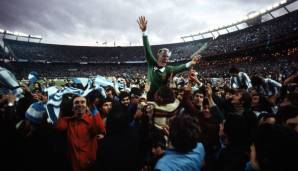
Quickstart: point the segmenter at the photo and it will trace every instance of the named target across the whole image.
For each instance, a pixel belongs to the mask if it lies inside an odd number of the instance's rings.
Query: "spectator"
[[[242,72],[240,72],[238,68],[234,67],[232,67],[229,71],[230,74],[232,75],[231,78],[230,84],[231,88],[246,89],[246,90],[252,87],[250,78],[249,77],[246,73]]]
[[[163,170],[175,171],[182,170],[195,171],[199,171],[203,164],[205,153],[204,147],[203,147],[202,143],[198,142],[200,134],[198,124],[198,120],[186,113],[182,113],[173,118],[170,124],[169,135],[169,139],[171,144],[170,149],[166,150],[163,156],[157,163],[155,169],[156,170],[165,171]]]
[[[107,130],[107,133],[101,143],[100,148],[98,155],[97,170],[107,171],[121,170],[138,171],[140,168],[140,160],[141,162],[140,153],[141,149],[140,148],[140,137],[136,129],[129,126],[130,118],[129,114],[124,106],[118,104],[113,106],[113,108],[110,113],[107,117],[107,122],[106,126]]]
[[[256,75],[251,78],[251,80],[252,86],[256,89],[259,94],[269,97],[267,96],[277,96],[279,93],[282,86],[282,84],[276,81],[269,78],[263,78],[260,76]]]
[[[231,170],[236,170],[240,171],[245,169],[245,165],[249,160],[249,153],[250,141],[248,136],[246,136],[250,134],[249,126],[243,116],[235,115],[229,115],[226,119],[225,123],[224,124],[225,146],[221,151],[219,155],[218,164],[217,166],[219,171],[220,170],[228,171]]]
[[[85,171],[90,170],[94,167],[94,163],[96,159],[97,141],[96,135],[104,132],[104,125],[100,115],[92,116],[87,108],[86,101],[85,97],[75,97],[73,101],[73,116],[67,117],[60,116],[56,124],[56,127],[58,130],[67,131],[68,147],[68,151],[73,171]]]
[[[287,171],[298,170],[297,163],[297,158],[296,156],[298,152],[298,134],[293,131],[279,125],[274,125],[264,124],[266,125],[261,125],[258,129],[255,137],[254,144],[251,149],[251,162],[254,170],[269,171],[278,171],[282,170]]]

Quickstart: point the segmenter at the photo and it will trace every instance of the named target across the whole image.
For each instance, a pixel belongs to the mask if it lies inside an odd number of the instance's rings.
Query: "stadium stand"
[[[280,17],[273,20],[270,20],[264,23],[247,28],[240,31],[235,32],[217,37],[211,44],[205,52],[206,56],[211,56],[220,55],[242,50],[247,50],[258,47],[263,46],[267,47],[275,43],[277,43],[286,39],[294,38],[297,34],[298,26],[298,11],[296,11]]]
[[[3,58],[5,55],[4,49],[0,46],[0,58]]]
[[[70,62],[74,63],[85,62],[107,62],[140,61],[144,61],[145,59],[143,51],[143,47],[104,47],[96,47],[76,46],[72,46],[58,45],[37,43],[25,42],[7,39],[4,39],[5,44],[11,48],[16,56],[17,59],[21,59],[31,61],[38,61],[61,62]],[[194,52],[207,41],[211,39],[200,40],[191,42],[181,43],[162,45],[157,45],[152,47],[153,52],[156,53],[158,49],[165,46],[169,48],[173,51],[173,59],[183,59],[187,57]]]
[[[166,167],[172,167],[178,170],[200,170],[207,171],[230,170],[260,170],[264,171],[297,170],[298,136],[298,42],[297,26],[298,12],[296,11],[262,23],[256,22],[247,28],[220,36],[187,42],[151,46],[155,55],[158,49],[166,47],[172,51],[171,66],[185,63],[193,53],[208,43],[208,47],[203,51],[200,63],[193,59],[193,66],[183,73],[173,74],[173,69],[161,76],[165,82],[159,86],[158,90],[153,92],[154,98],[150,98],[152,90],[146,83],[156,83],[146,78],[147,68],[156,74],[166,71],[160,66],[147,67],[143,47],[132,46],[128,47],[90,47],[48,44],[28,42],[21,41],[4,39],[5,51],[0,46],[0,132],[1,137],[0,146],[4,166],[13,170],[82,170],[86,171],[105,170],[144,170],[148,171],[159,170],[172,170]],[[140,16],[139,21],[140,25],[147,26]],[[168,59],[164,53],[162,59]],[[15,75],[16,79],[11,74]]]
[[[298,40],[297,27],[298,29],[298,10],[292,12],[271,20],[237,31],[219,36],[215,39],[210,38],[180,43],[157,45],[152,46],[153,53],[156,54],[159,48],[166,47],[173,51],[171,61],[177,64],[181,61],[189,60],[189,56],[200,48],[204,43],[208,42],[208,48],[202,53],[203,59],[197,69],[203,77],[218,76],[220,75],[226,77],[228,76],[227,70],[233,65],[237,65],[245,71],[251,73],[259,71],[266,75],[277,75],[280,73],[289,73],[297,62]],[[147,71],[145,63],[144,52],[143,47],[139,46],[119,47],[93,47],[79,46],[59,45],[38,43],[18,41],[9,39],[4,39],[5,47],[6,45],[17,60],[6,65],[17,73],[18,78],[26,77],[30,70],[35,70],[41,73],[45,76],[52,77],[89,76],[98,74],[103,75],[117,75],[121,74],[134,75],[135,72],[141,75],[145,75]],[[273,68],[275,74],[264,72],[267,68]],[[55,66],[55,71],[49,70]]]

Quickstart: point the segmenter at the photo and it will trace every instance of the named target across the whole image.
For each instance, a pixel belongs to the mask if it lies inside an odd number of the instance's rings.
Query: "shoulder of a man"
[[[174,169],[171,169],[173,166],[171,163],[169,159],[170,156],[169,155],[165,155],[160,159],[159,160],[156,165],[154,169],[154,171],[171,171]]]
[[[81,120],[87,123],[87,124],[91,124],[93,119],[93,116],[89,113],[85,113],[84,115],[83,113]]]
[[[205,153],[205,151],[202,143],[197,143],[197,145],[194,149],[193,152],[198,153],[203,156],[200,157],[204,157]]]

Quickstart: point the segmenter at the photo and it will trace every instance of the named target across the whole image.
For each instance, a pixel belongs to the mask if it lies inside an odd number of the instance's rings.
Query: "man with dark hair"
[[[266,96],[275,96],[279,95],[280,90],[282,86],[282,84],[272,79],[268,78],[264,78],[258,75],[256,75],[251,78],[251,82],[253,87],[257,89],[255,90],[260,94]]]
[[[180,108],[180,104],[181,104],[179,100],[175,98],[175,95],[171,88],[170,88],[166,86],[161,86],[156,92],[154,98],[154,102],[148,102],[148,104],[152,105],[153,109],[153,121],[155,126],[161,126],[168,125],[169,123],[169,119],[173,116],[177,114]]]
[[[116,170],[139,171],[140,169],[140,163],[142,159],[140,154],[141,148],[141,138],[139,134],[137,129],[130,126],[130,117],[125,106],[119,104],[115,104],[107,117],[107,121],[106,128],[107,134],[103,139],[100,146],[101,147],[98,153],[97,170],[106,171],[118,171]]]
[[[246,120],[243,116],[237,115],[228,115],[224,124],[224,133],[225,141],[224,139],[225,145],[224,143],[225,147],[220,151],[218,159],[218,163],[216,164],[217,170],[224,170],[228,171],[237,170],[244,170],[246,164],[249,160],[250,140],[250,129],[248,124]]]
[[[166,171],[176,171],[180,170],[195,171],[199,171],[202,166],[205,154],[205,151],[202,143],[198,143],[200,132],[198,121],[197,119],[193,117],[187,113],[183,112],[172,119],[170,123],[169,135],[170,145],[170,149],[165,151],[164,156],[158,161],[156,165],[155,170]]]
[[[254,143],[251,148],[251,163],[252,167],[256,170],[267,171],[291,171],[298,170],[297,162],[298,146],[298,134],[291,130],[279,125],[264,124],[259,127],[257,131],[255,136]]]
[[[203,101],[206,93],[205,91],[205,87],[201,87],[200,89],[196,90],[193,94],[192,98],[192,102],[197,109],[198,111],[202,111],[203,109]]]
[[[108,114],[111,110],[112,109],[113,101],[111,98],[108,97],[104,99],[100,99],[98,103],[99,110],[101,117],[105,120]]]
[[[280,107],[278,112],[277,113],[277,119],[278,123],[283,125],[284,126],[294,130],[298,133],[298,107],[292,104],[291,104],[284,106]]]
[[[124,91],[122,91],[119,96],[119,100],[121,104],[127,107],[129,106],[130,102],[130,97],[129,93],[128,93]]]
[[[194,100],[191,102],[190,96],[192,87],[190,81],[185,88],[185,90],[182,104],[184,104],[185,109],[189,111],[194,117],[198,118],[200,122],[201,134],[201,142],[203,143],[206,155],[205,156],[205,163],[204,170],[215,170],[212,168],[216,165],[214,164],[219,148],[220,150],[220,145],[219,132],[223,122],[224,117],[222,113],[217,106],[214,101],[212,95],[212,89],[210,85],[200,87],[200,89],[195,92]],[[193,80],[193,76],[192,78],[190,73],[189,76],[189,80]]]
[[[229,70],[229,72],[231,75],[230,82],[230,86],[231,88],[246,89],[246,90],[252,87],[250,78],[249,77],[245,72],[240,72],[239,68],[233,67]]]
[[[119,96],[120,102],[126,109],[130,116],[130,121],[132,121],[134,119],[137,108],[137,105],[139,104],[135,104],[131,103],[131,98],[129,93],[124,91],[122,91]]]
[[[166,48],[159,49],[157,55],[157,59],[154,57],[151,49],[149,43],[148,38],[146,34],[147,26],[147,21],[144,16],[140,16],[138,22],[140,28],[143,33],[143,42],[145,49],[145,53],[148,65],[148,79],[150,83],[150,89],[147,96],[148,100],[152,101],[154,99],[154,95],[155,91],[157,91],[159,87],[167,84],[169,78],[170,78],[171,74],[175,74],[181,72],[185,70],[191,66],[198,63],[199,61],[199,54],[198,56],[194,56],[192,60],[190,62],[176,66],[167,66],[168,61],[171,54],[170,50]]]
[[[107,86],[106,91],[106,93],[107,97],[113,100],[113,103],[115,101],[119,101],[119,99],[116,94],[115,89],[111,86]]]
[[[161,87],[156,91],[155,96],[155,102],[159,105],[165,105],[171,103],[173,103],[175,100],[175,95],[171,88],[170,88],[166,86],[163,86]]]
[[[102,96],[99,90],[94,90],[90,92],[86,97],[87,102],[87,106],[89,107],[91,114],[96,115],[98,113],[99,113],[98,107],[98,103],[104,99],[105,97]]]
[[[150,137],[152,150],[151,148],[152,160],[151,164],[152,168],[154,168],[157,162],[164,154],[165,150],[167,146],[167,141],[165,133],[162,130],[158,129],[153,129],[151,132]]]
[[[230,111],[227,112],[230,114],[234,114],[243,115],[244,113],[245,112],[250,111],[251,105],[251,98],[250,94],[246,91],[242,89],[239,89],[234,91],[230,100],[231,103],[233,107],[234,108]]]
[[[140,98],[142,94],[141,89],[136,87],[132,87],[130,93],[130,100],[131,104],[135,104],[135,105],[139,103]]]

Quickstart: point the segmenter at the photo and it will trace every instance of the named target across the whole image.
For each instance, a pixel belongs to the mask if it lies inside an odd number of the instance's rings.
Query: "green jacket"
[[[165,66],[164,71],[160,71],[157,67],[157,61],[152,52],[151,48],[149,44],[148,38],[147,36],[143,36],[143,42],[145,50],[145,54],[148,66],[148,69],[147,76],[150,83],[150,89],[152,89],[156,91],[160,87],[167,84],[168,79],[171,75],[172,72],[174,75],[187,69],[187,68],[186,64],[182,64],[177,66]]]

